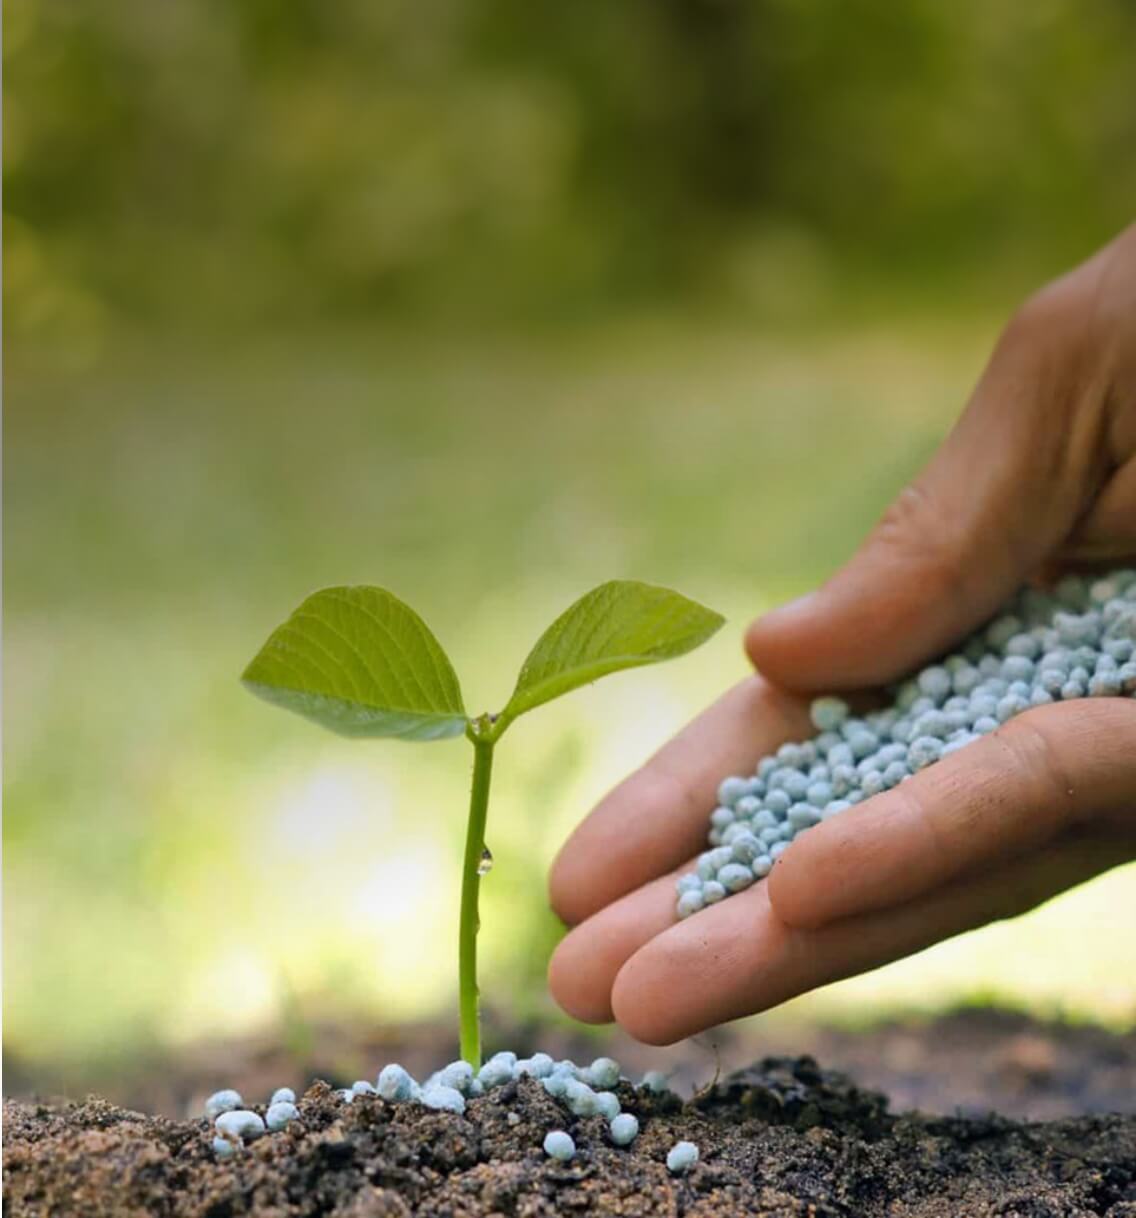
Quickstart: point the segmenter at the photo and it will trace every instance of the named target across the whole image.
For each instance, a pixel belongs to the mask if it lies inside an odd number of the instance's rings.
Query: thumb
[[[1084,489],[1097,479],[1105,396],[1098,389],[1099,403],[1084,400],[1089,347],[1086,321],[1068,285],[1059,281],[1026,305],[1007,328],[964,414],[933,460],[894,502],[851,561],[818,590],[755,621],[746,634],[746,651],[763,675],[788,689],[851,688],[888,682],[945,649],[990,616],[1071,531],[1083,507]]]

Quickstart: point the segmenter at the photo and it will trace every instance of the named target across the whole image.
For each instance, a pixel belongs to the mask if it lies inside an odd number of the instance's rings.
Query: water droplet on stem
[[[487,846],[483,846],[477,870],[479,876],[484,876],[492,869],[493,863],[493,855]]]

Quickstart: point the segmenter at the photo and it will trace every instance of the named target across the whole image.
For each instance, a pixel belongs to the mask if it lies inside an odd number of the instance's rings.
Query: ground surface
[[[609,1053],[631,1078],[650,1069],[664,1070],[678,1094],[688,1096],[727,1074],[765,1056],[808,1054],[889,1097],[893,1111],[913,1110],[939,1115],[984,1115],[992,1110],[1017,1119],[1042,1120],[1109,1112],[1136,1114],[1136,1027],[1124,1034],[1091,1025],[1033,1019],[1021,1013],[968,1006],[933,1018],[911,1016],[856,1029],[819,1026],[794,1020],[761,1018],[715,1030],[666,1050],[640,1045],[612,1029],[597,1037],[577,1025],[520,1024],[487,1018],[486,1043],[490,1051],[509,1046],[526,1055],[538,1049],[581,1062]],[[123,1107],[174,1117],[195,1116],[211,1091],[234,1086],[246,1097],[265,1097],[282,1084],[299,1090],[318,1077],[340,1086],[375,1076],[384,1063],[398,1060],[420,1079],[457,1054],[453,1025],[446,1023],[375,1027],[331,1022],[305,1026],[302,1036],[273,1034],[238,1040],[204,1042],[175,1053],[136,1049],[127,1059],[110,1062],[31,1060],[6,1051],[3,1064],[6,1096],[20,1098],[76,1098],[95,1093]]]
[[[233,1162],[214,1161],[207,1122],[146,1117],[96,1099],[70,1107],[11,1102],[5,1106],[5,1215],[135,1216],[329,1215],[338,1218],[583,1215],[811,1215],[815,1218],[965,1218],[972,1215],[1030,1218],[1136,1218],[1136,1115],[1100,1114],[1027,1125],[1000,1116],[940,1117],[890,1114],[883,1096],[859,1089],[842,1075],[822,1070],[809,1058],[769,1058],[698,1093],[691,1101],[620,1088],[624,1108],[639,1114],[643,1132],[628,1151],[610,1146],[602,1118],[574,1119],[537,1084],[523,1079],[469,1104],[464,1118],[365,1097],[345,1106],[324,1083],[313,1085],[301,1102],[302,1119],[283,1134],[266,1136]],[[546,1131],[558,1127],[570,1129],[580,1149],[576,1161],[566,1165],[547,1160],[539,1147]],[[674,1179],[664,1168],[665,1152],[681,1137],[697,1143],[702,1160],[688,1176]]]

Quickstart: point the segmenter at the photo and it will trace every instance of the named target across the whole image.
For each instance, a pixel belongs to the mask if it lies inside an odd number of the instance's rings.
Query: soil
[[[575,1119],[528,1078],[470,1102],[463,1118],[364,1096],[345,1106],[326,1083],[316,1083],[301,1100],[301,1118],[284,1133],[265,1136],[232,1161],[216,1161],[208,1122],[144,1116],[97,1099],[70,1105],[5,1104],[4,1215],[33,1215],[236,1218],[240,1215],[370,1218],[588,1215],[653,1216],[808,1215],[814,1218],[1062,1218],[1136,1218],[1136,1116],[1114,1112],[1026,1124],[1001,1116],[937,1116],[891,1113],[884,1098],[803,1057],[764,1059],[683,1101],[675,1094],[655,1095],[620,1084],[622,1106],[639,1116],[643,1131],[629,1150],[610,1146],[602,1118]],[[669,1176],[663,1159],[679,1139],[693,1140],[701,1149],[701,1161],[684,1177]],[[550,1128],[568,1128],[579,1150],[569,1165],[547,1159],[540,1147]]]

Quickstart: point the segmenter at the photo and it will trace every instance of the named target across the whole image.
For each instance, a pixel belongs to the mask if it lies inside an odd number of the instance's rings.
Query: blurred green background
[[[546,1015],[542,969],[557,929],[543,907],[545,863],[588,805],[743,670],[739,631],[753,613],[824,578],[950,426],[1000,324],[1023,295],[1125,225],[1136,193],[1136,9],[1121,0],[1047,0],[1027,6],[700,0],[534,5],[516,0],[298,0],[10,2],[5,5],[5,325],[7,356],[4,987],[6,1044],[23,1058],[92,1061],[314,1017],[392,1021],[448,1011],[453,1001],[458,875],[468,762],[465,745],[368,744],[331,738],[242,694],[236,676],[271,628],[311,589],[331,582],[382,582],[420,609],[454,657],[472,709],[499,705],[530,642],[561,607],[601,578],[636,577],[672,585],[729,614],[730,626],[695,658],[604,682],[517,725],[499,757],[489,839],[498,861],[484,888],[485,992],[500,1008]],[[794,1004],[793,1014],[847,1015],[982,996],[1120,1022],[1133,1014],[1133,947],[1108,929],[1136,922],[1131,869],[1105,878],[1014,924],[992,928]]]

